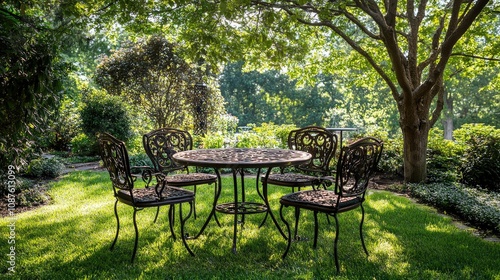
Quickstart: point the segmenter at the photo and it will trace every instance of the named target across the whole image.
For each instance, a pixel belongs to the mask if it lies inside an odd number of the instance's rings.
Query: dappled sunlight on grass
[[[369,256],[364,253],[359,236],[360,209],[339,214],[340,227],[338,248],[341,273],[338,278],[335,271],[334,254],[335,222],[331,216],[329,224],[325,215],[318,215],[320,225],[317,250],[312,247],[314,225],[313,214],[304,210],[300,215],[299,234],[309,241],[293,242],[286,260],[281,259],[287,243],[277,230],[269,217],[263,227],[258,228],[265,214],[246,215],[244,226],[238,225],[237,254],[231,252],[233,233],[233,216],[217,213],[221,228],[213,219],[199,239],[186,241],[197,256],[189,256],[180,239],[179,211],[176,207],[175,242],[170,233],[167,216],[168,207],[162,208],[158,222],[152,223],[157,209],[144,209],[137,214],[140,237],[135,264],[129,264],[134,244],[134,232],[131,207],[121,204],[118,208],[121,226],[119,238],[114,250],[108,250],[115,236],[116,224],[113,208],[114,200],[108,174],[104,172],[75,172],[55,182],[50,192],[54,199],[52,204],[18,215],[16,227],[18,257],[21,261],[16,279],[208,279],[432,279],[500,279],[498,263],[500,256],[500,244],[486,242],[454,227],[449,219],[439,216],[430,208],[416,205],[405,198],[386,192],[373,192],[366,196],[364,234]],[[210,212],[213,199],[213,186],[199,186],[197,192],[197,219],[190,218],[186,224],[186,230],[191,237],[198,232]],[[279,198],[291,190],[277,187],[270,189],[269,200],[278,223],[286,230],[279,216]],[[224,178],[221,201],[232,200],[232,178]],[[255,180],[247,183],[247,201],[261,201],[255,190]],[[293,232],[294,210],[290,207],[283,210]],[[8,219],[1,219],[0,226],[6,227]],[[7,250],[5,242],[0,247],[3,252]],[[187,214],[187,204],[182,213]]]

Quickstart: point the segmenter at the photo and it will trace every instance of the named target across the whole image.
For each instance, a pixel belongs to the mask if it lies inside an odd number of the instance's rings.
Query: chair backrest
[[[376,168],[381,156],[383,147],[383,142],[372,137],[365,137],[347,146],[342,148],[337,167],[336,188],[336,192],[341,196],[347,197],[364,195],[368,186],[369,180]]]
[[[290,131],[288,138],[288,145],[289,149],[304,151],[310,153],[312,156],[311,160],[301,165],[297,166],[297,168],[308,173],[312,173],[324,176],[330,175],[330,162],[334,157],[337,147],[337,135],[326,130],[326,128],[315,126],[306,127]]]
[[[102,133],[98,135],[99,150],[101,158],[109,173],[115,193],[116,195],[116,188],[124,190],[132,190],[134,181],[130,171],[129,159],[125,144],[125,143],[119,140],[107,133]]]
[[[156,171],[168,173],[169,172],[177,170],[184,169],[185,167],[177,164],[172,158],[172,155],[181,151],[191,150],[193,144],[192,138],[189,132],[182,130],[171,128],[161,128],[148,133],[143,136],[143,146],[148,156],[151,160]]]

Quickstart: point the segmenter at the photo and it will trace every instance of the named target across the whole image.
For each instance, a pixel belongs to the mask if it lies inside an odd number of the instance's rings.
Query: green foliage
[[[416,184],[408,185],[411,195],[446,212],[457,214],[463,219],[478,227],[495,231],[496,233],[500,233],[500,203],[500,193],[485,193],[473,188],[468,188],[459,184],[448,184],[439,183],[435,184]]]
[[[221,93],[227,103],[226,106],[227,111],[238,118],[240,126],[252,123],[260,125],[261,123],[272,122],[279,124],[288,124],[292,123],[298,126],[317,125],[323,125],[325,119],[329,108],[334,105],[330,103],[330,92],[326,91],[324,87],[315,87],[298,85],[298,80],[293,80],[288,76],[277,71],[268,70],[261,73],[257,71],[244,72],[243,68],[244,64],[243,61],[226,65],[220,79],[220,85]]]
[[[71,141],[71,149],[73,154],[79,156],[89,156],[96,155],[96,150],[95,141],[91,140],[87,135],[83,133],[80,133],[74,137]]]
[[[50,201],[50,197],[47,192],[47,186],[43,184],[38,183],[34,180],[24,178],[20,178],[18,188],[19,193],[17,195],[17,204],[22,207],[25,206],[30,207],[45,204]]]
[[[461,156],[462,154],[458,144],[453,141],[444,139],[444,134],[442,130],[434,127],[429,133],[429,140],[427,153],[428,175],[428,182],[456,182],[459,177],[459,170],[461,163]]]
[[[213,148],[223,148],[225,143],[225,136],[221,133],[208,133],[208,134],[201,138],[200,140],[201,146],[198,147],[200,148],[204,148],[208,149]]]
[[[262,126],[253,126],[252,130],[239,133],[235,134],[236,140],[235,147],[242,148],[277,148],[279,147],[284,148],[288,146],[282,147],[283,143],[281,138],[279,138],[283,136],[283,130],[288,130],[289,132],[291,126],[282,126],[281,130],[277,128],[281,127],[272,123],[263,123]]]
[[[45,137],[46,147],[58,151],[68,151],[70,147],[72,139],[77,135],[80,130],[80,119],[77,104],[73,101],[67,98],[65,98],[57,111],[56,116],[54,120],[50,125],[51,128],[49,132]]]
[[[468,124],[457,130],[455,134],[458,142],[465,143],[466,147],[464,154],[463,164],[461,167],[462,177],[461,181],[467,185],[481,187],[500,192],[500,130],[493,127],[480,124]]]
[[[20,14],[25,12],[17,9],[19,5],[2,5],[0,12],[0,138],[0,172],[4,172],[7,166],[12,164],[19,167],[25,163],[37,144],[36,139],[45,132],[53,115],[53,111],[58,107],[61,96],[61,81],[69,67],[62,60],[58,53],[59,47],[58,32],[46,27],[44,21],[31,14]]]
[[[101,86],[107,90],[109,94],[126,96],[128,100],[143,111],[156,128],[167,127],[177,127],[186,128],[198,125],[203,121],[205,125],[210,118],[219,112],[222,104],[217,91],[208,86],[202,90],[194,86],[208,77],[197,71],[179,55],[179,47],[175,44],[171,43],[161,35],[155,35],[124,47],[115,51],[111,56],[104,56],[97,67],[94,79]]]
[[[146,153],[139,153],[131,155],[130,155],[129,159],[130,165],[131,167],[138,166],[146,166],[153,167],[153,164],[150,159],[147,155]],[[132,170],[132,172],[138,171],[136,170]],[[131,168],[134,169],[136,168]]]
[[[97,92],[87,97],[84,102],[84,106],[81,110],[80,114],[82,123],[82,130],[90,140],[96,145],[96,135],[99,133],[106,132],[111,134],[120,140],[125,141],[130,138],[131,134],[130,124],[131,120],[130,120],[126,105],[120,97],[107,95],[107,94]],[[97,148],[93,151],[97,152]]]
[[[33,159],[29,164],[26,172],[28,176],[35,178],[55,178],[62,174],[64,168],[64,164],[59,161],[56,157],[46,159],[44,158]]]

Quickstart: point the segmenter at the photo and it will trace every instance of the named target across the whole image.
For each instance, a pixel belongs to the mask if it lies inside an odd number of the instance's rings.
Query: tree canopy
[[[186,127],[186,123],[192,123],[192,113],[197,111],[192,108],[197,105],[198,98],[204,99],[203,104],[215,104],[206,91],[207,96],[195,96],[195,84],[203,82],[203,77],[176,53],[176,46],[161,36],[157,35],[122,48],[116,51],[110,56],[103,57],[96,70],[95,81],[107,90],[110,94],[126,96],[148,116],[157,128],[166,127]],[[210,112],[207,107],[202,109],[212,115],[219,110]],[[216,106],[209,106],[211,110]]]

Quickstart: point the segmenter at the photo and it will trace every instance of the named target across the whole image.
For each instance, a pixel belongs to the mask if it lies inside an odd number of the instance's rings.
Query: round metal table
[[[244,214],[266,213],[271,217],[276,227],[285,239],[286,237],[270,209],[267,194],[267,185],[265,182],[262,187],[262,194],[258,188],[261,168],[267,168],[265,175],[267,179],[273,167],[283,167],[302,164],[311,159],[311,154],[301,151],[282,149],[258,148],[224,148],[222,149],[202,149],[179,152],[173,155],[173,159],[180,164],[193,166],[214,168],[218,178],[218,188],[215,195],[212,210],[210,214],[199,233],[193,238],[196,238],[201,235],[216,211],[219,212],[234,215],[233,253],[236,253],[236,247],[238,215],[242,215],[242,223],[244,223]],[[221,191],[221,179],[220,168],[231,168],[233,177],[234,201],[229,203],[217,204]],[[262,203],[250,202],[245,201],[244,176],[244,169],[248,168],[257,168],[256,188],[259,195],[262,199]],[[237,174],[240,174],[241,196],[241,200],[239,199],[238,190],[238,181]],[[265,218],[261,225],[265,222]]]

